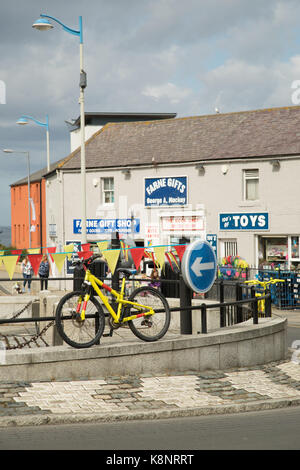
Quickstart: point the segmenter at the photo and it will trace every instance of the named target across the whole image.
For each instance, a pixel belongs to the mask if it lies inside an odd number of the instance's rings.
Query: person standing
[[[38,273],[40,278],[41,290],[44,290],[44,285],[46,291],[48,287],[49,267],[49,262],[47,256],[48,255],[43,255],[42,259],[40,264]]]
[[[22,290],[24,294],[25,292],[26,283],[28,283],[28,290],[29,294],[31,291],[31,282],[33,271],[31,264],[27,255],[25,257],[21,264],[21,268],[24,280],[23,283],[23,288]]]

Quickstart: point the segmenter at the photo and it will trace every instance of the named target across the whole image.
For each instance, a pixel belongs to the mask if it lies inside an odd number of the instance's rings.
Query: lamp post
[[[85,149],[85,126],[84,103],[84,89],[86,88],[87,84],[86,74],[83,68],[83,40],[82,17],[79,15],[79,30],[75,30],[68,27],[56,18],[47,15],[41,14],[39,18],[34,23],[32,27],[41,31],[45,30],[49,30],[54,27],[48,19],[52,20],[61,25],[64,30],[65,31],[71,34],[79,37],[80,43],[80,94],[79,98],[80,108],[81,153],[81,179],[82,201],[82,229],[81,233],[82,243],[86,243],[87,239],[86,232],[86,172]]]
[[[28,178],[28,208],[29,228],[29,248],[31,248],[31,211],[30,206],[31,202],[30,191],[30,159],[29,152],[27,151],[17,151],[10,149],[3,149],[3,152],[6,153],[14,153],[25,154],[27,158]]]
[[[46,122],[45,123],[41,122],[30,116],[23,115],[18,119],[17,124],[21,125],[25,125],[28,124],[28,120],[32,120],[34,122],[38,125],[46,128],[46,134],[47,152],[47,170],[49,173],[50,169],[50,153],[49,134],[49,119],[47,114],[46,118]]]

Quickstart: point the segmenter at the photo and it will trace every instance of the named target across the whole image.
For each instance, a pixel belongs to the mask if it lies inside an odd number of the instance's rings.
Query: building
[[[86,143],[87,213],[87,231],[88,241],[97,241],[110,238],[113,231],[118,230],[124,238],[130,236],[140,245],[146,245],[151,240],[153,244],[170,244],[207,238],[214,244],[218,259],[231,255],[238,255],[252,265],[275,263],[296,267],[300,262],[299,244],[300,228],[300,187],[299,183],[300,163],[300,106],[291,106],[242,112],[136,122],[108,123],[95,132]],[[47,195],[46,214],[48,223],[47,244],[61,246],[66,242],[80,242],[80,210],[81,206],[80,175],[80,148],[77,148],[57,166],[56,170],[47,174]]]
[[[51,215],[46,223],[46,196],[45,185],[46,181],[44,178],[47,172],[47,167],[30,174],[31,215],[31,248],[42,247],[46,247],[47,243],[46,231],[48,226],[48,237],[56,239],[56,225]],[[28,182],[27,177],[16,182],[11,185],[11,245],[19,249],[29,248],[29,231],[28,188]],[[133,121],[171,119],[176,117],[176,113],[85,113],[85,136],[87,140],[98,130],[109,122],[129,122]],[[70,137],[71,153],[80,146],[80,117],[71,123]],[[56,162],[50,165],[50,173],[55,173],[57,168],[65,159]],[[51,200],[48,205],[51,207]]]

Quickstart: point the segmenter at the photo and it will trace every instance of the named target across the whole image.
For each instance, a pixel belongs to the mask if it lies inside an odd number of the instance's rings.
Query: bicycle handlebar
[[[93,255],[85,260],[83,259],[79,259],[73,262],[72,265],[73,266],[80,265],[84,265],[86,266],[90,264],[95,260],[98,258],[101,258],[101,254],[93,254]]]

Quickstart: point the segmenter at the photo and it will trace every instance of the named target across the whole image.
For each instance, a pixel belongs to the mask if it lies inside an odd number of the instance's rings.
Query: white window
[[[244,200],[248,201],[252,201],[260,199],[259,198],[259,170],[257,169],[251,169],[247,170],[243,170],[243,180]]]
[[[102,178],[102,203],[105,204],[113,204],[114,202],[114,178],[110,177],[106,177],[108,178]]]

